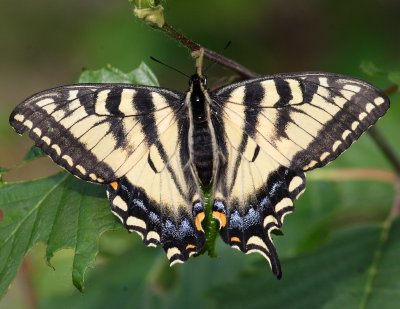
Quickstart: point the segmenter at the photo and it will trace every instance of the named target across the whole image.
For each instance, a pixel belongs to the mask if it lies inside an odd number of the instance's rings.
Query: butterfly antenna
[[[189,75],[188,75],[181,71],[176,68],[169,65],[151,56],[150,55],[150,59],[158,63],[163,65],[168,68],[173,70],[174,71],[183,75],[184,76],[189,78]]]
[[[204,70],[204,72],[206,72],[210,70],[216,63],[217,65],[217,63],[211,60],[212,62],[208,64],[208,65]],[[222,49],[224,50],[229,49],[227,48],[231,45],[232,41],[228,41],[224,48]]]

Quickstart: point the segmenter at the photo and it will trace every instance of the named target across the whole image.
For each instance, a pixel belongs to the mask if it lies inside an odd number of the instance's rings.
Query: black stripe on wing
[[[99,183],[110,182],[122,176],[118,170],[124,160],[129,158],[139,147],[141,143],[146,142],[149,146],[154,140],[154,125],[147,123],[149,119],[154,118],[154,114],[160,112],[158,107],[162,105],[161,110],[170,109],[159,120],[169,117],[174,118],[176,113],[180,112],[182,105],[181,95],[161,88],[137,86],[126,84],[77,84],[79,85],[64,86],[48,90],[35,94],[17,106],[10,116],[10,123],[19,134],[29,131],[29,136],[34,140],[36,145],[41,148],[58,164],[73,174],[85,180]],[[129,132],[137,133],[133,138]]]

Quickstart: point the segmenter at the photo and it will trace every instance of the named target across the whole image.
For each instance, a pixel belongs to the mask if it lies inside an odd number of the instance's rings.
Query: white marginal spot
[[[39,128],[35,128],[31,131],[34,133],[39,137],[41,136],[42,132]]]
[[[264,248],[268,253],[269,251],[269,250],[267,246],[261,238],[257,236],[251,236],[247,242],[246,244],[247,246],[252,244]]]
[[[278,223],[275,217],[271,215],[267,215],[269,216],[266,216],[263,222],[263,226],[266,227],[269,223],[273,223],[277,225],[278,225]]]
[[[350,130],[346,130],[342,135],[342,139],[345,140],[351,133],[351,131]]]
[[[336,151],[338,147],[342,144],[342,141],[338,140],[333,144],[332,149],[334,151]]]
[[[303,168],[306,170],[307,170],[315,166],[318,162],[314,160],[313,160],[311,161],[310,162],[310,163]]]
[[[356,130],[360,123],[361,122],[355,121],[354,121],[351,126],[351,128],[353,131]]]
[[[159,242],[160,240],[160,236],[157,232],[153,231],[151,231],[147,233],[147,240],[149,240],[153,239]]]
[[[63,159],[72,167],[73,165],[73,161],[71,157],[67,155],[63,155],[62,158]]]
[[[379,97],[375,98],[374,102],[376,105],[380,105],[384,103],[385,101],[382,97]]]
[[[329,152],[324,152],[320,157],[320,161],[324,161],[330,154]]]
[[[54,144],[50,147],[56,151],[57,155],[60,155],[61,154],[61,150],[59,146],[56,144]]]
[[[328,81],[326,77],[320,77],[319,80],[320,85],[325,87],[329,87]]]
[[[301,177],[297,176],[295,176],[291,181],[289,185],[289,192],[293,192],[296,189],[301,185],[303,184],[303,181]]]
[[[177,254],[181,254],[181,251],[176,247],[171,247],[173,248],[169,248],[167,251],[167,258],[170,260],[173,256]]]
[[[275,212],[278,212],[283,209],[290,206],[293,206],[293,203],[291,199],[287,197],[284,198],[279,202],[275,205]]]
[[[194,251],[190,251],[192,252],[189,252],[189,257],[191,257],[191,256],[196,254],[198,252]]]
[[[14,119],[20,122],[23,122],[25,118],[22,114],[16,114],[14,117]]]
[[[40,139],[44,140],[42,141],[48,145],[52,144],[51,143],[51,139],[49,138],[50,137],[44,136]]]
[[[239,246],[237,245],[233,245],[230,247],[239,251],[241,251]]]
[[[178,259],[174,260],[174,261],[170,263],[170,267],[171,267],[176,264],[180,263],[180,264],[184,263],[184,261]]]
[[[132,216],[131,216],[127,218],[126,224],[132,226],[140,227],[141,228],[146,229],[146,223],[142,220],[136,217]],[[126,209],[127,211],[127,206]]]
[[[104,180],[100,178],[97,178],[97,182],[101,183],[105,181]]]
[[[128,211],[128,206],[126,202],[119,196],[117,196],[112,200],[113,205],[124,211]],[[133,217],[129,217],[127,222],[128,224],[129,219]],[[131,223],[130,225],[132,225]]]
[[[156,248],[157,246],[157,245],[151,242],[147,244],[147,247],[152,247]]]
[[[363,112],[359,115],[359,120],[362,121],[366,116],[367,118],[367,113]]]
[[[46,99],[41,100],[37,102],[36,101],[36,105],[42,108],[44,106],[50,104],[54,102],[54,99],[50,98],[46,98]]]
[[[122,222],[120,223],[124,223],[124,219],[116,212],[112,210],[111,210],[114,215]]]
[[[366,110],[369,114],[375,107],[376,106],[371,103],[368,103],[366,106]]]
[[[79,165],[77,165],[76,168],[78,170],[82,173],[80,174],[86,175],[86,170],[83,166]]]
[[[95,174],[91,173],[90,172],[89,176],[92,180],[96,181],[97,180],[97,176]]]
[[[355,85],[348,84],[344,86],[343,85],[343,89],[349,90],[357,93],[358,92],[362,89],[360,87]]]
[[[25,120],[23,124],[30,129],[34,126],[33,125],[32,121],[28,120]]]

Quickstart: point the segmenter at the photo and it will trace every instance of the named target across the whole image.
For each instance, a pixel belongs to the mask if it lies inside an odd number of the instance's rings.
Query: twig
[[[174,29],[173,27],[166,23],[164,23],[163,27],[159,29],[161,29],[170,36],[178,41],[185,46],[192,52],[199,50],[199,49],[204,48],[204,57],[227,68],[228,68],[237,73],[244,78],[251,78],[259,75],[253,72],[244,66],[211,50],[203,47],[197,43],[193,42],[188,38]]]
[[[369,136],[371,137],[378,147],[382,152],[395,169],[397,175],[400,175],[400,160],[392,146],[388,143],[386,139],[380,131],[380,130],[375,127],[371,127],[368,131]]]
[[[397,154],[396,152],[380,131],[379,129],[375,127],[371,127],[368,131],[369,136],[370,136],[385,156],[395,169],[397,175],[400,176],[400,158]],[[383,91],[388,95],[392,94],[398,91],[398,86],[394,84],[388,87]]]

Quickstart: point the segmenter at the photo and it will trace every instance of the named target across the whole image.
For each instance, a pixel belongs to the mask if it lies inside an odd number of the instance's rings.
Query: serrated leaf
[[[400,300],[400,269],[397,265],[400,258],[400,244],[398,237],[400,230],[400,220],[398,219],[387,231],[383,225],[370,225],[348,229],[336,233],[329,243],[318,251],[312,254],[308,254],[284,261],[285,265],[283,279],[279,282],[265,275],[265,265],[258,264],[250,273],[243,274],[235,280],[241,284],[228,284],[215,287],[210,293],[217,303],[217,308],[361,308],[395,308]],[[387,232],[388,238],[381,237]]]
[[[97,70],[87,70],[82,73],[79,79],[79,83],[123,83],[138,84],[150,86],[158,86],[159,84],[157,78],[147,65],[143,61],[138,68],[130,72],[126,73],[116,68],[109,65],[105,68]]]
[[[61,173],[54,176],[27,182],[7,183],[0,186],[0,208],[3,213],[3,219],[0,225],[0,296],[4,294],[15,275],[28,251],[39,242],[44,242],[47,246],[46,258],[50,264],[54,252],[64,248],[71,248],[75,251],[72,274],[73,283],[78,289],[83,290],[83,283],[86,270],[91,266],[98,252],[98,238],[105,231],[116,228],[115,220],[110,211],[105,195],[104,187],[83,182],[66,173]]]

